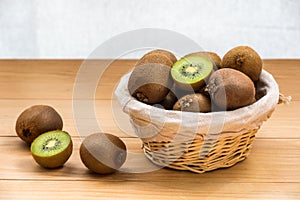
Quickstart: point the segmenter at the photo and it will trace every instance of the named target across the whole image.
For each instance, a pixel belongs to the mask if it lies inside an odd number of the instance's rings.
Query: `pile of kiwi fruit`
[[[187,54],[178,60],[172,52],[161,49],[153,50],[147,53],[138,61],[133,69],[128,81],[128,92],[140,102],[164,109],[185,112],[200,112],[205,113],[217,111],[229,111],[241,108],[253,104],[256,100],[256,90],[255,86],[260,76],[263,66],[263,62],[259,55],[255,50],[248,46],[237,46],[226,53],[222,58],[214,52],[195,52]]]
[[[53,107],[46,105],[35,105],[26,109],[18,116],[15,127],[16,132],[19,137],[30,146],[30,149],[32,156],[36,163],[45,168],[50,169],[62,167],[69,159],[73,151],[73,144],[71,136],[68,132],[62,130],[63,126],[63,121],[61,116]],[[82,163],[92,172],[100,174],[110,174],[117,171],[122,166],[126,160],[127,153],[125,144],[119,137],[106,133],[95,133],[89,135],[82,141],[79,152]]]

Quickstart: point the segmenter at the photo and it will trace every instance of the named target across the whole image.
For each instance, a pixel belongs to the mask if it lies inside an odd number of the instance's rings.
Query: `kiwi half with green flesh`
[[[59,130],[54,130],[56,131],[52,131],[44,133],[39,136],[32,142],[31,147],[31,152],[34,159],[37,163],[43,167],[48,168],[56,168],[62,166],[68,160],[72,153],[73,147],[71,137],[67,132]]]
[[[162,64],[152,63],[141,65],[136,66],[129,77],[128,86],[129,93],[138,100],[145,103],[149,104],[153,104],[158,103],[164,99],[168,93],[170,88],[173,83],[172,79],[170,75],[170,67]]]
[[[251,78],[252,81],[255,82],[258,80],[262,70],[263,66],[263,62],[258,53],[250,47],[246,46],[239,46],[232,49],[225,54],[222,60],[221,64],[221,68],[232,68],[242,72]]]
[[[183,57],[192,56],[204,56],[210,59],[215,67],[218,68],[222,67],[221,66],[221,59],[219,55],[213,52],[206,52],[202,51],[204,52],[196,52],[188,54],[185,56]]]
[[[144,55],[148,55],[154,53],[162,54],[166,56],[174,63],[178,60],[177,59],[175,55],[171,52],[166,50],[160,49],[157,49],[153,50],[149,52],[146,54]]]
[[[126,146],[122,140],[118,137],[111,134],[105,133],[95,133],[86,137],[83,141],[80,147],[80,157],[83,163],[87,168],[96,173],[103,174],[108,174],[113,173],[119,169],[124,163],[127,155]]]
[[[210,99],[206,96],[202,94],[198,93],[194,93],[196,94],[191,94],[184,96],[181,98],[174,104],[173,109],[174,110],[192,112],[200,112],[204,113],[212,111],[211,110],[211,103]]]
[[[15,129],[17,134],[21,139],[29,144],[33,142],[36,137],[43,133],[54,130],[62,130],[63,124],[63,122],[61,117],[55,109],[49,106],[45,105],[35,105],[33,106],[28,108],[23,111],[19,116],[16,122],[16,124]]]
[[[234,69],[229,68],[225,68],[216,71],[210,76],[207,87],[210,94],[212,100],[216,106],[222,110],[231,110],[239,108],[245,106],[249,105],[255,102],[255,89],[254,85],[252,81],[248,76],[241,72]]]
[[[195,91],[201,89],[199,88],[205,84],[205,79],[208,78],[211,73],[213,69],[213,65],[211,61],[206,57],[202,56],[188,56],[182,58],[175,63],[171,69],[171,75],[177,87],[184,90],[190,90],[192,86]]]

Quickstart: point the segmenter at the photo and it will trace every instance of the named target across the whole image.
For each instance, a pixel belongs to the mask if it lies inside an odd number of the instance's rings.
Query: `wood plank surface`
[[[143,156],[140,139],[136,138],[128,121],[128,116],[122,113],[116,101],[113,96],[113,92],[120,78],[134,67],[136,60],[119,60],[112,62],[105,60],[0,60],[0,180],[0,199],[222,199],[300,199],[300,60],[264,60],[264,68],[273,75],[280,87],[281,93],[292,96],[292,102],[288,105],[278,105],[272,116],[262,127],[258,133],[249,157],[245,160],[230,168],[217,170],[202,174],[174,170],[165,168],[143,173],[129,173],[133,171],[144,170],[155,166]],[[74,142],[73,154],[64,167],[53,170],[47,170],[40,167],[34,162],[27,145],[22,142],[16,135],[14,128],[17,117],[25,108],[36,104],[47,104],[52,106],[62,115],[64,122],[64,130],[70,132]],[[85,73],[80,83],[87,84],[96,74],[79,70],[87,67],[91,72],[99,70],[103,72],[96,84],[95,97],[95,116],[103,131],[112,133],[121,137],[128,147],[129,156],[121,170],[115,174],[103,176],[94,174],[85,168],[80,159],[78,150],[82,139],[87,135],[100,129],[92,124],[90,119],[94,117],[84,111],[74,119],[73,100],[73,92],[78,73]],[[78,121],[87,131],[82,133],[78,129]]]

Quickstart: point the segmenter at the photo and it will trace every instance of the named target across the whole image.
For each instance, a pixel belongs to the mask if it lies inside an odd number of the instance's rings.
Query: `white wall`
[[[141,28],[165,28],[183,34],[200,44],[204,49],[217,52],[222,56],[229,49],[238,45],[249,45],[259,52],[263,58],[300,58],[300,1],[295,0],[186,0],[55,0],[0,0],[0,58],[85,58],[100,44],[115,35],[128,31]]]

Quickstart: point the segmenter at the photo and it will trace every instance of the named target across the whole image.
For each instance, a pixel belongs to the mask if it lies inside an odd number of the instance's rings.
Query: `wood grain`
[[[143,155],[140,140],[136,138],[128,121],[128,116],[122,113],[113,97],[113,91],[120,78],[134,66],[136,60],[117,60],[113,62],[106,60],[0,60],[0,189],[0,199],[166,199],[300,199],[300,73],[300,60],[264,60],[264,68],[272,74],[278,83],[283,94],[292,96],[293,100],[289,105],[278,105],[271,118],[265,122],[258,133],[249,157],[244,161],[230,168],[217,170],[208,173],[200,174],[173,170],[165,168],[145,173],[131,173],[127,171],[136,171],[154,166]],[[74,150],[71,157],[64,167],[53,170],[47,170],[40,167],[33,160],[28,146],[17,137],[14,129],[16,118],[25,108],[35,104],[47,104],[53,106],[62,116],[64,120],[64,130],[71,133],[74,143]],[[82,138],[91,133],[100,129],[92,122],[95,117],[103,131],[112,133],[121,137],[128,147],[129,157],[120,172],[106,176],[96,175],[87,170],[81,162],[78,151]],[[73,100],[73,91],[78,73],[86,73],[79,82],[85,86],[91,86],[91,81],[95,76],[92,71],[104,71],[101,77],[96,83],[96,88],[93,99],[82,99],[84,104],[86,100],[95,104],[95,115],[90,114],[84,110],[74,117]],[[79,71],[87,67],[91,72]],[[85,131],[80,131],[79,123]]]

